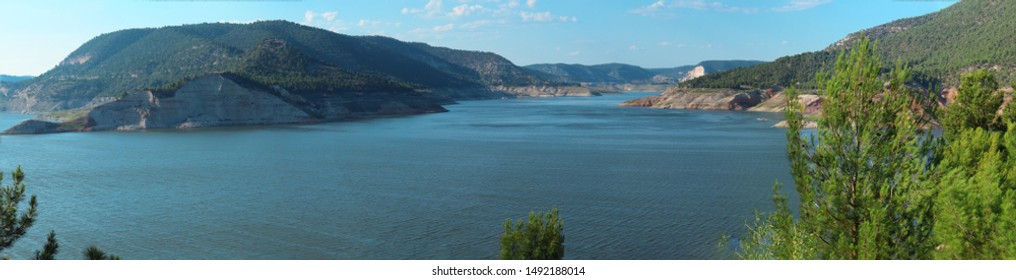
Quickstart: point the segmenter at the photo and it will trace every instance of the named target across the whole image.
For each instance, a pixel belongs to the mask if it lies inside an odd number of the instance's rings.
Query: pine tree
[[[1003,95],[998,89],[993,75],[982,70],[964,75],[955,102],[946,111],[944,124],[946,145],[942,151],[941,161],[935,169],[937,187],[934,206],[934,241],[936,245],[934,257],[940,259],[1016,259],[1016,122],[1016,106],[1007,106],[1002,115],[998,115]]]
[[[0,252],[14,244],[14,242],[21,238],[34,223],[37,212],[37,203],[36,196],[32,195],[29,200],[27,209],[19,214],[19,208],[25,197],[25,185],[23,182],[25,175],[22,171],[19,165],[16,170],[11,173],[13,184],[3,187],[0,194]],[[3,173],[0,173],[0,184],[2,184],[3,178]]]
[[[36,251],[34,259],[37,260],[54,260],[55,256],[58,252],[59,245],[56,239],[55,231],[51,231],[47,238],[47,242],[44,246],[43,251]]]
[[[25,175],[19,165],[11,174],[14,184],[1,188],[0,193],[0,252],[12,246],[15,242],[26,234],[28,229],[34,224],[37,213],[37,200],[35,195],[30,196],[27,210],[19,214],[19,208],[25,197],[26,187],[24,183]],[[51,231],[47,238],[47,242],[41,251],[36,251],[33,260],[53,260],[58,252],[59,245],[57,241],[55,232]],[[97,257],[109,260],[119,260],[118,256],[107,255],[96,247],[92,246],[85,251],[86,258]],[[0,183],[2,183],[4,175],[0,172]],[[5,254],[2,259],[10,259]]]
[[[120,260],[120,256],[110,255],[108,254],[96,246],[92,245],[87,248],[86,249],[83,254],[85,260]]]
[[[998,90],[998,85],[993,74],[984,70],[978,70],[962,76],[957,95],[952,102],[946,109],[943,117],[942,124],[948,137],[950,133],[954,133],[958,130],[978,127],[988,130],[1005,130],[1004,124],[997,113],[1003,102],[1004,94]]]
[[[564,237],[562,233],[563,223],[559,216],[559,211],[555,208],[546,214],[530,212],[528,219],[525,223],[520,219],[514,226],[510,218],[506,220],[503,228],[504,232],[500,238],[500,258],[506,260],[558,260],[564,258]]]
[[[789,90],[786,117],[789,127],[787,131],[787,149],[796,190],[800,198],[799,218],[795,218],[778,184],[774,187],[776,211],[769,214],[758,214],[755,225],[749,228],[749,236],[742,244],[741,257],[746,258],[779,259],[902,259],[925,258],[930,252],[931,221],[928,188],[922,183],[929,164],[927,156],[935,142],[929,133],[919,133],[925,124],[924,117],[917,115],[911,107],[927,103],[919,100],[903,85],[910,75],[907,68],[895,68],[883,79],[881,63],[875,44],[862,38],[848,51],[838,57],[831,73],[820,73],[817,78],[823,105],[817,131],[807,136],[802,136],[803,110],[793,89]]]

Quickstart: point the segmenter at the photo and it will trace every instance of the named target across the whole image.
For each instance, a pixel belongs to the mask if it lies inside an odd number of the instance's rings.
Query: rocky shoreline
[[[442,105],[453,104],[458,100],[493,99],[528,97],[599,96],[602,92],[579,86],[522,86],[514,87],[502,86],[483,88],[451,88],[397,92],[375,92],[367,93],[333,92],[291,93],[277,86],[270,89],[244,87],[245,83],[236,81],[233,77],[223,74],[210,74],[190,81],[174,92],[139,91],[120,98],[110,98],[90,101],[89,105],[78,109],[47,114],[25,121],[4,131],[4,135],[36,134],[70,132],[105,131],[111,130],[122,131],[135,130],[313,123],[350,120],[383,116],[393,116],[447,112]]]
[[[704,89],[672,88],[662,94],[648,97],[631,100],[619,104],[620,106],[645,107],[668,109],[695,110],[718,110],[772,112],[783,112],[786,108],[786,98],[782,88],[759,89],[749,90],[717,89]],[[804,107],[806,115],[818,115],[821,107],[821,98],[814,94],[801,94],[798,99]],[[809,128],[817,127],[815,122],[807,121],[804,127]],[[786,123],[782,120],[773,127],[786,127]]]

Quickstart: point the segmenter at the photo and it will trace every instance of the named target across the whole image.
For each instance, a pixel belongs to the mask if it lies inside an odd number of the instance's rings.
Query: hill
[[[4,75],[0,74],[0,83],[10,83],[19,82],[27,80],[34,78],[33,76],[22,76]]]
[[[212,23],[116,31],[93,38],[74,51],[56,67],[36,78],[0,86],[0,103],[5,109],[42,115],[7,130],[6,134],[27,134],[72,131],[121,130],[305,123],[363,118],[371,116],[416,114],[447,111],[441,106],[459,99],[535,96],[594,95],[598,93],[575,85],[549,80],[545,74],[519,67],[495,53],[457,50],[375,36],[349,36],[284,21],[264,21],[247,24]]]
[[[996,73],[1003,82],[1016,82],[1016,35],[1016,1],[1002,0],[964,0],[937,12],[922,16],[898,20],[851,34],[823,50],[780,58],[773,62],[703,77],[681,84],[688,87],[733,88],[744,86],[754,87],[785,86],[813,87],[814,76],[823,65],[832,65],[837,54],[860,36],[866,36],[878,43],[880,51],[885,55],[887,64],[897,59],[913,68],[922,82],[951,86],[958,82],[958,75],[979,68],[984,68]]]
[[[350,36],[284,21],[264,21],[246,24],[212,23],[116,31],[95,37],[71,53],[57,66],[18,90],[4,106],[9,110],[28,112],[45,112],[86,107],[116,99],[139,90],[176,88],[189,79],[217,73],[233,73],[266,86],[277,85],[292,91],[360,92],[421,90],[445,99],[468,89],[475,92],[494,87],[515,86],[554,86],[559,85],[513,64],[499,55],[487,52],[463,51],[399,41],[390,38],[371,36]],[[500,97],[497,92],[485,92],[490,97]]]
[[[686,78],[700,66],[703,73],[712,73],[726,71],[731,69],[765,63],[761,61],[734,60],[726,60],[722,61],[704,61],[696,65],[690,65],[671,68],[664,68],[648,69],[637,66],[617,63],[594,65],[566,64],[537,64],[525,66],[526,69],[535,70],[550,75],[551,79],[555,81],[567,83],[612,84],[674,84]]]

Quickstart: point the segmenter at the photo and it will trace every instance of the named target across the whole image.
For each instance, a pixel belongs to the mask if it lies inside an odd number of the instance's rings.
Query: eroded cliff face
[[[686,89],[674,88],[662,94],[628,101],[619,105],[623,106],[648,107],[671,109],[714,110],[746,110],[759,104],[772,97],[765,92],[757,90],[751,91],[740,91],[725,89]]]
[[[130,130],[154,128],[183,128],[217,126],[246,125],[309,122],[316,119],[312,116],[274,95],[264,91],[246,89],[222,76],[214,75],[193,80],[171,95],[158,97],[151,91],[136,92],[119,100],[101,105],[91,110],[87,115],[92,130]]]
[[[687,72],[687,74],[679,80],[682,82],[700,77],[701,77],[707,74],[704,66],[699,65]]]
[[[551,97],[574,96],[582,96],[586,97],[591,96],[598,96],[602,93],[589,88],[577,86],[496,86],[490,88],[491,91],[500,92],[516,97]]]
[[[190,81],[173,93],[137,92],[116,100],[103,103],[86,110],[79,116],[59,123],[42,119],[30,120],[6,130],[4,134],[30,134],[71,131],[129,130],[170,128],[183,128],[304,123],[344,120],[376,116],[416,114],[447,111],[439,104],[443,98],[432,98],[422,93],[413,92],[343,93],[308,93],[294,94],[277,87],[273,89],[247,88],[227,76],[216,74],[201,77]]]
[[[779,93],[774,95],[770,98],[754,107],[750,108],[749,111],[770,112],[782,112],[786,110],[786,103],[787,99],[785,94]],[[819,113],[821,109],[821,98],[815,94],[799,94],[798,99],[804,109],[804,113],[808,115],[815,115]]]

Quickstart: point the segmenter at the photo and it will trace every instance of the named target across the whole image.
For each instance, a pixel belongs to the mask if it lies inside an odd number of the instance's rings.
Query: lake
[[[452,112],[404,117],[309,125],[167,131],[74,133],[0,137],[0,168],[6,174],[20,163],[27,175],[28,192],[39,197],[39,219],[26,236],[2,253],[22,260],[42,248],[47,233],[54,229],[60,242],[59,259],[80,259],[83,248],[93,244],[126,259],[492,259],[498,256],[498,240],[505,218],[519,219],[533,212],[559,208],[564,224],[566,259],[710,259],[727,257],[719,250],[723,234],[740,235],[755,209],[770,210],[773,182],[791,182],[785,151],[784,130],[770,128],[783,114],[743,112],[689,111],[618,107],[619,102],[656,93],[630,93],[605,96],[472,101],[446,107]],[[9,127],[29,116],[0,114],[0,126]]]

